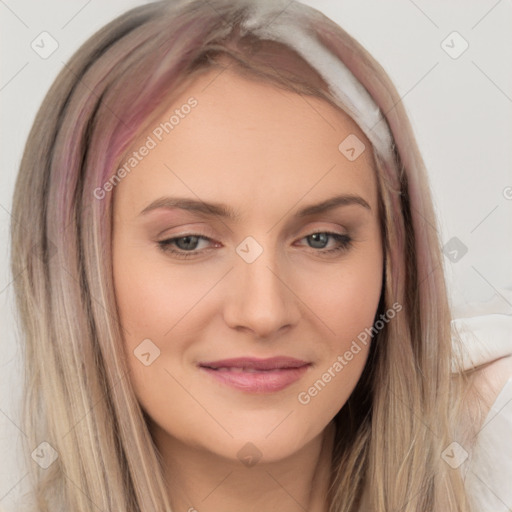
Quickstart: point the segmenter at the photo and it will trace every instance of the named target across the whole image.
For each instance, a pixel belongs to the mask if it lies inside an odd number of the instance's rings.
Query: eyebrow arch
[[[161,208],[170,209],[177,208],[202,214],[208,216],[219,216],[234,221],[240,220],[240,214],[226,205],[219,203],[209,203],[202,201],[188,198],[172,197],[161,197],[152,202],[141,211],[139,215],[145,215],[151,211]],[[366,200],[359,196],[350,194],[348,195],[338,195],[316,204],[310,205],[303,208],[296,213],[295,217],[300,218],[316,214],[325,212],[340,206],[355,205],[359,205],[370,211],[372,209]]]

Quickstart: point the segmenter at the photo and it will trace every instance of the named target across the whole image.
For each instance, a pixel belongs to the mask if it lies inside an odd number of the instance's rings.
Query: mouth
[[[300,379],[312,364],[305,361],[288,357],[281,356],[267,359],[245,358],[238,358],[198,363],[199,368],[221,383],[240,390],[251,393],[267,393],[280,391]]]

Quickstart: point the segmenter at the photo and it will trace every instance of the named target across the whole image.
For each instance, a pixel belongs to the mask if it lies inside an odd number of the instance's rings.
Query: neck
[[[187,445],[170,436],[156,426],[152,426],[154,439],[163,458],[170,499],[173,510],[188,512],[235,512],[252,510],[256,511],[273,509],[282,512],[328,512],[327,496],[331,473],[331,461],[334,442],[335,425],[332,421],[325,430],[296,452],[282,460],[245,466],[240,461],[225,458],[198,448]]]

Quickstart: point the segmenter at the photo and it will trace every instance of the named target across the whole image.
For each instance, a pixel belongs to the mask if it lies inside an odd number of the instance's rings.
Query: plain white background
[[[470,301],[503,300],[504,309],[510,306],[500,294],[500,288],[512,289],[511,253],[512,243],[512,75],[510,64],[512,60],[512,2],[508,0],[414,0],[308,0],[304,2],[324,12],[360,41],[384,67],[394,82],[407,109],[428,169],[440,223],[441,242],[459,245],[448,245],[445,260],[452,304],[459,309]],[[17,425],[20,382],[20,352],[14,322],[12,277],[9,270],[9,232],[13,188],[25,141],[35,114],[45,94],[63,64],[86,39],[107,22],[128,9],[146,2],[122,0],[49,0],[42,2],[23,0],[0,0],[2,63],[0,81],[0,100],[2,108],[0,194],[0,317],[2,337],[0,343],[0,506],[11,512],[24,483],[25,470],[18,454],[22,434]],[[58,48],[47,58],[43,58],[30,47],[45,30],[58,42]],[[453,58],[467,43],[469,48],[457,58]]]

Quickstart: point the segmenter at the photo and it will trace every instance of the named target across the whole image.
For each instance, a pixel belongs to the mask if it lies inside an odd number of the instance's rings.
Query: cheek
[[[156,250],[150,250],[146,247],[132,247],[127,243],[120,241],[113,251],[113,269],[115,293],[122,324],[125,329],[125,335],[132,344],[141,336],[161,341],[178,322],[186,322],[186,314],[200,299],[208,282],[195,279],[191,272],[184,270],[185,267],[176,266],[172,271],[170,266],[166,265],[161,255]]]
[[[348,338],[353,339],[366,328],[370,327],[373,323],[378,306],[382,287],[382,265],[377,261],[372,265],[360,265],[355,271],[345,275],[336,290],[331,289],[330,293],[332,298],[331,305],[328,311],[332,325],[337,337],[345,343]]]
[[[324,273],[316,273],[315,279],[316,287],[303,288],[304,302],[311,304],[317,318],[316,329],[323,331],[323,357],[298,397],[298,401],[304,407],[328,421],[346,402],[359,380],[368,356],[371,340],[371,331],[379,303],[382,286],[382,252],[376,243],[374,246],[339,265],[334,277],[332,270],[327,269]]]
[[[330,348],[343,349],[355,337],[366,328],[370,327],[373,323],[381,295],[383,270],[382,253],[378,243],[380,239],[376,238],[376,243],[367,246],[362,250],[355,251],[346,258],[332,266],[328,265],[315,269],[314,275],[307,279],[301,278],[301,295],[325,326],[329,342]]]
[[[130,240],[119,237],[113,244],[113,273],[115,294],[120,321],[123,329],[124,348],[130,372],[130,379],[141,406],[153,416],[155,411],[179,411],[189,405],[176,398],[183,394],[177,381],[172,376],[183,382],[183,376],[176,370],[186,365],[184,357],[191,340],[199,339],[204,325],[196,317],[201,311],[201,300],[218,279],[218,274],[204,271],[200,274],[191,266],[169,265],[156,250],[150,251],[147,246],[133,245]],[[171,394],[174,398],[171,404],[168,399]]]

